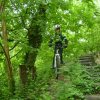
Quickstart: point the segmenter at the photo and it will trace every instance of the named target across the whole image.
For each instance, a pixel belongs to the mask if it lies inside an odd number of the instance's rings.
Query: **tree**
[[[4,44],[1,44],[3,50],[5,55],[6,65],[7,71],[8,81],[8,85],[11,93],[14,94],[15,86],[15,84],[13,76],[12,66],[10,58],[9,49],[8,39],[8,35],[6,25],[6,16],[5,18],[6,14],[5,11],[6,1],[5,0],[0,2],[0,8],[1,6],[0,11],[2,15],[2,34],[0,35],[2,39],[3,43]]]
[[[34,79],[36,72],[36,70],[35,63],[38,52],[39,47],[40,48],[42,41],[42,34],[46,33],[45,32],[46,24],[46,5],[40,2],[36,13],[32,16],[32,20],[30,24],[30,27],[28,29],[28,34],[27,32],[28,38],[28,44],[31,49],[27,52],[26,51],[25,60],[25,65],[29,68],[31,69],[32,73],[32,78]]]

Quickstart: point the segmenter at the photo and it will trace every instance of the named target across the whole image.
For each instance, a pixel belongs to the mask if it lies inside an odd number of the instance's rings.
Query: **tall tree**
[[[25,65],[29,68],[31,69],[32,73],[32,78],[34,79],[36,72],[36,70],[35,63],[38,51],[39,47],[40,48],[42,41],[42,33],[45,34],[42,32],[46,32],[45,31],[46,26],[45,28],[46,24],[46,5],[42,3],[40,3],[38,7],[37,11],[32,17],[32,22],[30,23],[30,27],[29,27],[27,35],[28,35],[28,38],[29,46],[31,49],[26,53],[25,60]]]
[[[13,94],[15,89],[15,84],[13,76],[12,66],[10,58],[9,49],[8,38],[8,34],[6,26],[6,17],[5,8],[7,0],[6,2],[6,0],[2,0],[0,3],[0,10],[2,18],[2,32],[1,37],[3,41],[3,44],[1,44],[5,55],[6,65],[7,72],[8,78],[8,82],[9,88],[11,93]]]

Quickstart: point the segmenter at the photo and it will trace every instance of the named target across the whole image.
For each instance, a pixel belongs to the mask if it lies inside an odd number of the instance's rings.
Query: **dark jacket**
[[[67,48],[68,44],[68,41],[66,37],[60,33],[61,34],[56,34],[55,32],[55,35],[50,39],[49,44],[50,47],[54,45],[55,47],[59,47],[60,49],[60,47]]]

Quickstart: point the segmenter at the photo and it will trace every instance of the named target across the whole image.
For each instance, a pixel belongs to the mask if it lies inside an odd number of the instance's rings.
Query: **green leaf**
[[[23,0],[20,0],[20,3],[23,3]]]

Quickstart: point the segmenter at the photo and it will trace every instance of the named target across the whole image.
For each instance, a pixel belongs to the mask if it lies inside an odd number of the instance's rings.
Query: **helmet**
[[[60,25],[58,24],[56,25],[55,26],[55,30],[58,29],[60,29]]]

